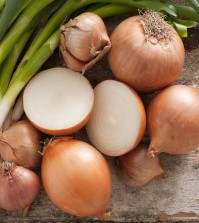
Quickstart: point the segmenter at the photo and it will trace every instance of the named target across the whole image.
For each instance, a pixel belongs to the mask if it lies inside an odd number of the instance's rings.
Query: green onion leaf
[[[5,6],[2,12],[0,19],[0,41],[4,35],[18,16],[23,10],[31,1],[32,0],[6,0],[5,2]]]

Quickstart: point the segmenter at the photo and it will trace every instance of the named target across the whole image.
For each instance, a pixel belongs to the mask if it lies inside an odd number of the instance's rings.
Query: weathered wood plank
[[[122,182],[117,173],[117,168],[115,162],[115,158],[106,157],[110,165],[113,179],[113,193],[107,210],[112,213],[110,220],[106,222],[199,222],[199,152],[196,151],[189,154],[183,155],[174,155],[162,154],[160,157],[162,166],[168,174],[168,179],[155,179],[144,187],[135,189],[127,186]],[[0,223],[17,223],[22,222],[26,223],[39,222],[41,223],[46,222],[58,223],[67,222],[75,223],[92,222],[100,222],[95,218],[80,218],[69,215],[59,210],[47,197],[42,187],[39,194],[39,195],[33,204],[31,205],[28,217],[22,219],[14,212],[8,212],[0,209]],[[190,51],[187,47],[185,65],[182,74],[178,79],[176,83],[199,86],[199,48],[193,49],[197,45],[193,45]],[[105,79],[110,79],[114,78],[107,64],[106,57],[95,66],[94,65],[93,69],[86,73],[86,77],[90,80],[93,86]],[[84,128],[73,136],[77,138],[89,142],[85,132]],[[147,103],[151,96],[142,95],[143,100]],[[54,58],[51,58],[50,66],[61,64],[54,61]],[[111,30],[114,27],[110,18],[107,21]],[[53,57],[57,58],[59,53]],[[186,44],[190,45],[188,42]]]

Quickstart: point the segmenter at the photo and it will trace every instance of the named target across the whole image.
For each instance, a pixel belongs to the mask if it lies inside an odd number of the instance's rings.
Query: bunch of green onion
[[[195,0],[187,0],[190,6],[185,6],[157,0],[71,0],[12,0],[0,0],[0,129],[2,129],[3,124],[9,112],[13,107],[19,94],[27,83],[50,57],[58,46],[60,39],[60,32],[59,27],[65,22],[73,16],[84,11],[92,11],[103,18],[111,16],[115,16],[121,14],[137,14],[138,10],[149,9],[162,12],[166,14],[168,19],[175,27],[182,38],[187,36],[187,29],[196,25],[196,21],[199,20],[199,3]]]

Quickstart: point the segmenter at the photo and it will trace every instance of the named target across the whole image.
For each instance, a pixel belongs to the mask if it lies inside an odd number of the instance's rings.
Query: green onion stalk
[[[199,13],[199,2],[196,0],[186,0],[193,8],[193,10],[194,8],[196,12]]]
[[[2,12],[0,20],[0,40],[2,40],[2,38],[6,32],[8,30],[19,15],[27,6],[32,0],[6,0],[5,2],[5,6]]]
[[[5,0],[0,0],[0,11],[1,13],[5,5]]]
[[[33,33],[37,31],[37,28],[40,32],[41,25],[45,25],[46,22],[49,18],[65,1],[66,0],[62,0],[54,2],[53,3],[46,7],[37,14],[31,22],[25,33],[15,45],[12,51],[2,64],[2,68],[0,72],[0,101],[6,91],[8,86],[15,67],[18,60],[28,41],[32,35]]]
[[[19,16],[18,18],[3,40],[0,44],[0,64],[2,64],[2,63],[12,50],[15,44],[20,38],[24,33],[27,28],[36,14],[45,7],[54,1],[55,0],[47,0],[43,1],[33,0],[24,10]]]
[[[188,17],[192,19],[193,14],[195,19],[198,14],[193,7],[181,6],[181,11],[176,9],[177,5],[172,7],[171,3],[164,3],[157,0],[122,0],[124,1],[118,0],[67,0],[54,14],[49,20],[40,33],[36,37],[33,41],[24,57],[23,62],[18,70],[14,75],[6,92],[4,95],[0,104],[0,128],[1,128],[6,116],[13,105],[17,97],[27,83],[36,73],[41,67],[49,58],[53,54],[55,49],[57,48],[59,44],[60,32],[59,28],[61,24],[69,19],[75,12],[83,7],[88,6],[92,4],[99,3],[107,3],[116,4],[115,9],[113,4],[112,7],[112,12],[108,11],[108,9],[106,13],[100,12],[100,8],[98,8],[98,14],[104,17],[121,14],[125,11],[121,10],[118,10],[118,4],[122,7],[126,6],[132,8],[132,10],[136,9],[150,9],[163,12],[167,14],[171,17],[175,18],[179,17],[185,12]],[[0,64],[9,53],[6,52],[6,56],[2,56],[5,50],[0,43]],[[39,1],[35,0],[38,2],[48,2],[47,6],[52,0]],[[14,28],[15,32],[17,29],[16,25]],[[27,7],[24,12],[29,8]],[[10,47],[12,49],[14,45]],[[6,35],[5,39],[8,37]],[[32,9],[34,10],[34,6]],[[105,7],[106,5],[102,6]]]

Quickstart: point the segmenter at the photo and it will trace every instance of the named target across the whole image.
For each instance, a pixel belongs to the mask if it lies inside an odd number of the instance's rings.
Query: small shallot
[[[183,154],[194,150],[199,147],[199,91],[193,87],[182,85],[173,85],[161,91],[155,95],[150,102],[148,106],[147,113],[147,127],[149,135],[151,140],[149,148],[149,153],[152,157],[157,153],[163,152],[173,154]]]
[[[107,32],[105,25],[103,21],[99,16],[94,13],[90,12],[85,12],[76,17],[60,27],[61,31],[60,44],[60,50],[62,54],[67,67],[72,69],[76,71],[80,71],[84,73],[86,70],[90,68],[106,54],[110,50],[111,44]]]
[[[2,162],[4,163],[1,163],[0,172],[0,208],[4,209],[8,211],[17,211],[19,215],[23,216],[27,216],[29,207],[31,204],[35,199],[39,192],[40,185],[40,181],[38,175],[32,171],[23,167],[17,166],[11,163],[6,162]]]
[[[20,120],[22,121],[15,122],[10,128],[3,132],[0,136],[0,154],[1,158],[5,161],[12,162],[18,165],[31,169],[35,169],[39,167],[41,161],[42,143],[41,145],[42,138],[41,134],[30,122],[25,120]]]
[[[155,177],[159,177],[163,178],[166,177],[166,174],[159,164],[159,157],[157,156],[153,157],[153,158],[149,156],[147,151],[148,147],[148,144],[142,142],[133,150],[128,153],[121,156],[117,158],[117,163],[119,167],[119,174],[123,180],[125,184],[131,187],[140,187],[145,185],[155,178]]]

